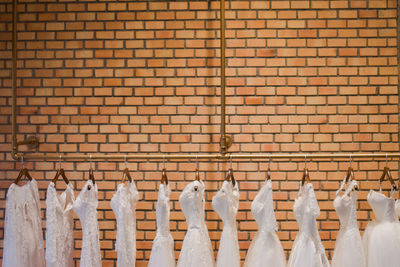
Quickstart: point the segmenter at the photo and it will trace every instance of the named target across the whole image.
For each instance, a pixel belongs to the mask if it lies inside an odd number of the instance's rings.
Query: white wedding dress
[[[50,182],[47,190],[46,199],[46,267],[70,267],[74,266],[73,259],[74,242],[73,231],[73,214],[72,209],[75,198],[73,188],[71,183],[67,184],[66,190],[59,194],[58,194],[54,183]]]
[[[393,196],[394,190],[393,189],[389,198],[381,193],[371,190],[368,195],[367,199],[375,214],[375,220],[369,223],[364,233],[363,238],[364,245],[367,262],[367,267],[400,267],[400,224],[395,209],[395,202],[392,196]]]
[[[160,184],[156,211],[157,229],[156,237],[154,239],[148,267],[175,267],[174,245],[174,241],[170,233],[169,221],[170,217],[170,207],[169,203],[170,191],[169,185]]]
[[[340,229],[336,241],[335,248],[332,260],[332,267],[365,267],[366,265],[363,245],[357,223],[356,205],[357,197],[357,191],[353,190],[357,185],[357,181],[352,180],[342,196],[340,193],[345,185],[345,181],[343,181],[339,189],[336,193],[336,197],[333,204],[340,221]]]
[[[255,217],[258,227],[258,231],[252,241],[245,260],[244,267],[286,267],[286,261],[284,252],[281,244],[276,232],[276,220],[273,207],[272,188],[272,184],[271,180],[267,180],[256,196],[252,203],[251,208],[254,217]]]
[[[82,245],[80,263],[80,267],[102,267],[101,260],[100,249],[99,236],[99,232],[97,212],[98,200],[98,193],[97,184],[93,184],[92,180],[88,180],[81,191],[75,202],[74,201],[73,209],[78,216],[80,220],[82,227]]]
[[[41,221],[40,202],[36,180],[33,179],[22,186],[12,183],[9,188],[7,193],[6,202],[3,251],[3,256],[2,267],[38,267],[45,266],[43,235]]]
[[[397,215],[400,217],[400,199],[396,200],[395,206]]]
[[[117,252],[117,267],[134,267],[136,260],[136,206],[139,196],[135,183],[132,181],[127,184],[121,183],[119,184],[116,192],[112,198],[110,204],[116,217],[117,227],[116,245],[115,249]]]
[[[216,266],[219,267],[240,267],[240,258],[238,241],[236,221],[236,217],[238,209],[239,199],[239,191],[237,182],[233,188],[232,182],[224,181],[222,187],[213,198],[212,203],[212,208],[216,211],[223,221],[224,225],[220,241],[219,249],[217,257]]]
[[[325,254],[325,250],[320,239],[317,226],[316,219],[319,215],[320,211],[315,195],[312,183],[308,183],[304,186],[300,185],[299,195],[295,202],[293,210],[299,226],[299,232],[295,239],[289,260],[288,267],[329,267],[329,263]]]
[[[188,225],[188,229],[185,236],[177,265],[179,267],[211,267],[215,266],[212,247],[205,222],[204,207],[204,192],[205,190],[204,183],[200,181],[194,181],[187,185],[181,194],[179,200],[180,204]]]

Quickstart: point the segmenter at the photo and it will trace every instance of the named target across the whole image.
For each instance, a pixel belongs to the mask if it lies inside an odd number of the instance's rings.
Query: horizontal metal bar
[[[297,153],[289,154],[226,154],[225,155],[219,154],[91,154],[28,154],[23,156],[24,160],[35,160],[33,161],[46,160],[53,161],[61,159],[66,160],[102,160],[100,159],[109,160],[124,160],[125,158],[128,160],[151,160],[188,159],[186,160],[195,159],[214,159],[219,160],[240,159],[258,159],[262,160],[275,159],[330,159],[338,158],[347,159],[373,158],[394,158],[392,157],[400,158],[400,153],[327,153],[303,154]]]

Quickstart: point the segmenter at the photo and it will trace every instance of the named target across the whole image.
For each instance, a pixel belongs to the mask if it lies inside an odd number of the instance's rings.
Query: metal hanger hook
[[[307,169],[307,155],[304,155],[305,163],[305,169]]]
[[[60,153],[59,158],[59,169],[61,169],[61,160],[62,156]]]
[[[90,157],[90,169],[92,169],[92,155],[91,153],[89,159]]]
[[[269,158],[268,169],[270,169],[271,161],[271,154]]]
[[[352,166],[352,154],[350,154],[349,164],[351,168]]]
[[[24,157],[22,153],[21,157],[22,169],[24,169],[25,168],[24,163]]]
[[[125,153],[124,158],[125,169],[126,168],[128,168],[127,163],[127,156]]]
[[[199,169],[198,155],[196,155],[196,168]]]
[[[163,155],[163,169],[165,169],[165,155]]]
[[[386,152],[386,167],[388,167],[388,154]]]
[[[230,169],[232,169],[232,154],[230,154]]]

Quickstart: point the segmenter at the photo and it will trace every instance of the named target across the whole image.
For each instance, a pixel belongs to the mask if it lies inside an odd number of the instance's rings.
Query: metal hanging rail
[[[400,153],[318,153],[314,154],[302,153],[272,154],[227,154],[227,149],[231,146],[232,140],[230,136],[226,134],[226,87],[225,68],[226,64],[225,53],[225,0],[220,1],[220,11],[221,59],[221,128],[220,153],[204,154],[91,154],[58,154],[54,153],[42,154],[33,154],[21,155],[18,151],[19,145],[38,145],[38,140],[34,136],[21,141],[17,141],[17,14],[17,6],[18,0],[13,0],[13,19],[12,23],[13,27],[12,38],[12,149],[11,153],[14,160],[18,160],[22,158],[25,160],[57,160],[61,159],[66,160],[102,160],[121,160],[125,159],[134,160],[150,160],[173,159],[213,159],[217,160],[240,159],[305,159],[329,159],[340,158],[344,159],[349,158],[355,159],[370,158],[400,158]]]

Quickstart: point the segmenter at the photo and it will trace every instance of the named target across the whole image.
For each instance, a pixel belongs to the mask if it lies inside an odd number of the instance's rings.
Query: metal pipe
[[[90,160],[88,159],[99,160],[103,159],[110,160],[124,160],[125,158],[129,160],[152,160],[175,159],[186,160],[194,159],[214,159],[218,160],[241,159],[258,159],[262,160],[277,159],[332,159],[336,158],[347,159],[352,158],[350,159],[375,158],[400,158],[400,153],[354,153],[356,154],[348,153],[327,153],[305,154],[295,153],[297,154],[231,154],[227,155],[217,154],[146,154],[112,154],[108,155],[100,154],[70,154],[72,155],[64,154],[30,154],[24,155],[24,159],[29,160],[45,160],[56,161],[60,159],[69,160]]]
[[[225,39],[225,0],[220,0],[220,58],[220,74],[221,108],[221,126],[220,153],[225,154],[228,147],[226,137],[226,96],[226,88],[225,69],[226,65],[225,54],[225,48],[226,44]]]
[[[12,36],[12,154],[12,159],[18,160],[20,157],[18,153],[17,129],[17,91],[16,93],[17,87],[17,0],[13,0],[13,4],[12,29],[13,27]]]

